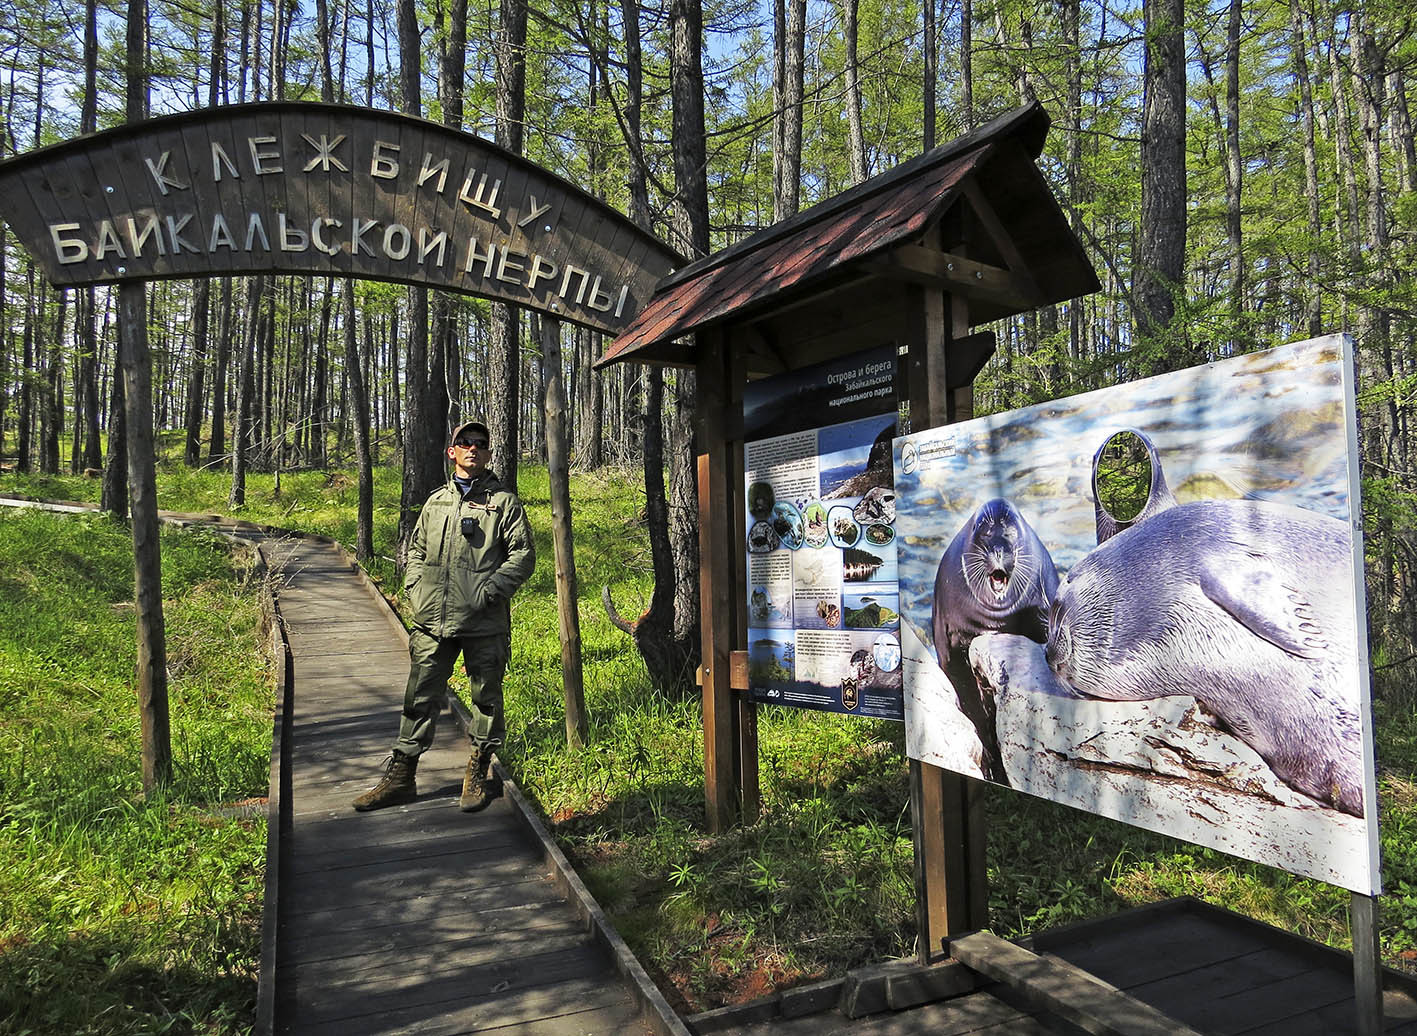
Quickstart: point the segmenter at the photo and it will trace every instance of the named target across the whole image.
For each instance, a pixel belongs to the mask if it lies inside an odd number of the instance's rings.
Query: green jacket
[[[474,481],[465,497],[452,480],[429,496],[421,511],[409,549],[404,588],[412,606],[414,624],[436,638],[510,633],[510,597],[533,571],[535,560],[532,532],[522,504],[515,494],[503,488],[496,475],[489,471]],[[464,532],[464,518],[471,519]]]

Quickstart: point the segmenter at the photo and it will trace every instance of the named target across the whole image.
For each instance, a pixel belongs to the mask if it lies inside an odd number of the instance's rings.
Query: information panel
[[[907,751],[911,757],[1367,894],[1380,890],[1351,342],[1330,336],[903,437],[896,444]]]
[[[887,346],[749,384],[745,392],[745,458],[750,695],[757,701],[898,720],[903,717],[891,447],[896,425],[896,350]]]

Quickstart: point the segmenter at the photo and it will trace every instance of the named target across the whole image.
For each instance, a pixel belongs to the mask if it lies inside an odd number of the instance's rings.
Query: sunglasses
[[[473,448],[480,449],[486,449],[488,446],[488,441],[484,439],[469,440],[469,439],[460,438],[454,442],[454,446],[471,449]]]

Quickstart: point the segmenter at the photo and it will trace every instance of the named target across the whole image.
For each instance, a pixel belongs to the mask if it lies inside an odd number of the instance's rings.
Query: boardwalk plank
[[[537,962],[533,975],[527,962],[513,961],[498,965],[447,968],[420,972],[401,969],[378,983],[368,982],[357,986],[309,991],[297,986],[303,1033],[319,1033],[332,1023],[342,1025],[344,1034],[360,1029],[381,1033],[400,1030],[385,1027],[395,1020],[422,1014],[417,1032],[465,1031],[466,1024],[455,1016],[469,1011],[475,1020],[471,1030],[539,1018],[549,1018],[586,1003],[603,1006],[629,997],[603,957],[598,968],[590,966],[591,952],[573,951]]]
[[[516,1010],[517,1005],[474,999],[437,1002],[426,1007],[416,1004],[407,1009],[362,1017],[356,1030],[346,1021],[327,1022],[301,1031],[300,1036],[345,1036],[358,1031],[378,1033],[382,1036],[465,1036],[476,1033],[514,1033],[518,1036],[630,1036],[647,1032],[639,1020],[635,1005],[626,997],[617,997],[616,991],[584,983],[579,986],[565,988],[559,1001],[553,1000],[539,1014]]]
[[[358,929],[364,950],[369,953],[396,952],[409,953],[432,944],[458,945],[462,940],[507,932],[541,930],[552,932],[580,926],[578,921],[567,919],[559,908],[562,902],[549,887],[539,897],[504,907],[489,907],[478,912],[476,927],[469,927],[466,917],[450,917],[443,913],[417,920],[400,918],[382,924],[372,920]],[[286,942],[287,951],[304,966],[348,955],[348,932],[332,931],[307,932],[292,931]]]
[[[1046,1028],[1030,1013],[1002,1001],[987,991],[975,993],[898,1012],[890,1011],[849,1020],[839,1013],[813,1014],[791,1019],[778,1018],[725,1030],[737,1036],[916,1036],[927,1033],[931,1036],[962,1036],[967,1033],[995,1036],[1038,1036],[1055,1031]]]

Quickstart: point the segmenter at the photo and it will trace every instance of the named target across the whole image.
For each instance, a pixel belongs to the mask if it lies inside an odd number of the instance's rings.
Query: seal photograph
[[[1017,633],[1041,644],[1047,639],[1049,610],[1058,589],[1058,575],[1049,551],[1010,501],[999,497],[981,504],[954,537],[939,563],[934,584],[930,619],[938,661],[957,694],[961,711],[974,724],[984,751],[983,771],[988,779],[1007,784],[995,726],[995,704],[992,696],[979,686],[969,663],[969,646],[981,632]]]
[[[1374,771],[1359,514],[1350,342],[1332,335],[895,439],[896,536],[907,747],[911,757],[1364,893],[1377,881]]]

